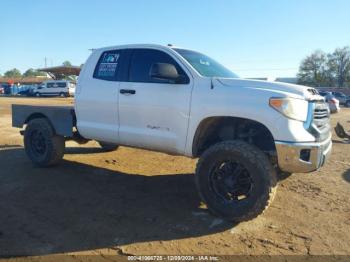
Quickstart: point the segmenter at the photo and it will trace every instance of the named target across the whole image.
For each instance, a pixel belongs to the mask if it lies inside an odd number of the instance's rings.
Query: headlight
[[[273,108],[287,117],[296,120],[303,121],[303,122],[307,120],[308,108],[308,102],[305,100],[293,98],[270,98],[269,105]]]

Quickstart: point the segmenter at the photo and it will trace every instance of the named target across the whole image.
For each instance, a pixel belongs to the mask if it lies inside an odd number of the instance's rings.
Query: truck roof
[[[171,50],[175,48],[179,48],[183,49],[190,50],[190,49],[180,47],[172,45],[168,45],[152,44],[127,44],[123,45],[120,45],[103,47],[101,48],[93,49],[93,52],[97,51],[102,52],[107,50],[116,49],[124,49],[139,48],[154,49],[167,50]]]

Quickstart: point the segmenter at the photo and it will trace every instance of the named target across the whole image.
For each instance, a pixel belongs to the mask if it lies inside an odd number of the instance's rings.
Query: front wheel
[[[63,158],[65,147],[65,141],[64,137],[56,135],[50,123],[46,119],[42,118],[38,118],[30,121],[27,126],[24,133],[24,141],[25,151],[27,155],[30,159],[36,166],[43,167],[47,167],[52,166],[56,164]]]
[[[239,222],[249,220],[256,217],[260,214],[267,208],[274,198],[277,181],[275,170],[264,153],[254,146],[241,141],[227,141],[216,144],[205,151],[198,162],[196,172],[196,182],[197,188],[201,197],[211,212],[229,221]]]

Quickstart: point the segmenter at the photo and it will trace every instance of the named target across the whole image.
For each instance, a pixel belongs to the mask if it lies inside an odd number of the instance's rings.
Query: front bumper
[[[292,173],[305,173],[314,171],[322,167],[330,155],[331,153],[332,145],[331,136],[322,142],[309,142],[305,143],[293,142],[286,142],[276,141],[275,143],[277,152],[278,162],[279,167],[282,171]]]

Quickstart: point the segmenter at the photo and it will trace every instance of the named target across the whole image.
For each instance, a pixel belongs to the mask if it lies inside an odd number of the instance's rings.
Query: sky
[[[84,63],[90,53],[89,49],[122,44],[147,43],[170,44],[199,51],[212,57],[242,77],[292,77],[296,75],[300,62],[305,56],[318,49],[331,53],[335,48],[350,45],[350,0],[200,0],[90,0],[0,0],[0,73],[4,74],[8,69],[19,68],[22,72],[29,68],[39,68],[44,66],[46,56],[47,66],[61,65],[63,61],[68,60],[77,65]]]

